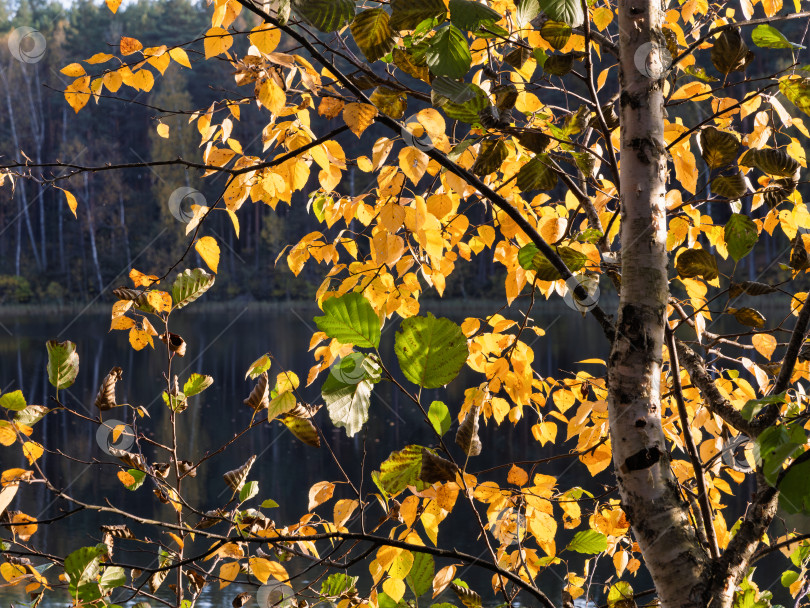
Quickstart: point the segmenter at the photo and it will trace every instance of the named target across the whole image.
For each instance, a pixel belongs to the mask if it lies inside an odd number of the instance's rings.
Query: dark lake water
[[[178,436],[182,457],[194,461],[227,442],[248,424],[253,410],[242,404],[253,384],[243,378],[250,363],[268,350],[275,358],[271,379],[284,368],[305,378],[314,360],[307,348],[317,309],[292,303],[263,311],[237,307],[225,312],[194,312],[193,307],[174,314],[171,329],[188,341],[188,353],[173,369],[183,381],[192,371],[214,376],[214,386],[191,400],[191,406],[179,416]],[[0,316],[0,390],[22,389],[28,403],[48,405],[53,389],[47,381],[45,340],[72,340],[77,344],[82,366],[76,384],[59,395],[69,407],[95,418],[98,412],[92,404],[102,378],[116,364],[125,370],[117,391],[118,401],[146,407],[150,417],[144,424],[159,442],[170,442],[168,411],[159,396],[164,387],[165,351],[132,351],[125,332],[108,332],[109,314]],[[308,487],[316,481],[342,479],[328,449],[315,449],[301,444],[278,422],[260,425],[236,441],[228,451],[207,461],[184,487],[185,498],[203,511],[220,506],[228,492],[221,476],[254,455],[259,456],[248,478],[259,482],[261,499],[274,498],[282,507],[265,512],[278,523],[291,523],[306,510]],[[101,450],[95,440],[96,425],[61,414],[47,417],[36,426],[33,438],[52,449],[57,447],[82,461],[97,459],[105,464],[82,464],[47,453],[39,461],[54,483],[76,497],[100,502],[102,497],[144,517],[170,518],[172,510],[156,501],[146,483],[137,493],[125,490],[115,476],[117,462]],[[318,416],[330,447],[354,480],[359,479],[359,465],[365,454],[365,492],[373,488],[368,475],[393,451],[412,443],[431,446],[432,439],[417,409],[383,382],[374,389],[369,422],[363,432],[351,439],[330,423],[324,410]],[[531,316],[548,333],[534,341],[535,369],[544,376],[586,369],[597,376],[605,369],[592,365],[585,368],[575,362],[592,357],[606,358],[608,346],[595,322],[560,304],[540,302]],[[492,424],[482,430],[484,451],[468,468],[474,473],[513,461],[536,460],[559,452],[560,446],[541,448],[531,435],[529,421],[494,429]],[[41,526],[30,542],[40,550],[60,555],[100,541],[99,525],[123,523],[112,516],[83,512],[53,526]],[[440,527],[439,544],[479,555],[482,545],[470,515],[454,514]],[[593,480],[582,465],[563,459],[541,465],[536,472],[559,476],[562,489],[581,484],[598,493],[603,486],[614,484],[608,472]],[[11,508],[42,518],[58,516],[66,503],[53,501],[42,484],[22,487]],[[421,392],[424,404],[441,398],[455,416],[463,399],[463,390],[482,381],[470,371],[443,389]],[[240,588],[233,584],[222,591],[210,586],[202,598],[201,606],[228,606]],[[496,307],[478,310],[460,304],[432,311],[460,322],[466,317],[490,315]],[[494,604],[489,573],[472,568],[462,576]],[[547,572],[538,583],[557,602],[562,584],[557,573]],[[18,449],[0,448],[3,469],[27,466]],[[384,333],[380,350],[385,361],[396,368],[392,327]],[[0,605],[24,603],[26,597],[14,590],[0,588]],[[324,373],[312,386],[301,389],[302,397],[317,404]],[[595,584],[615,573],[609,559],[603,559],[594,578]],[[121,552],[115,559],[134,564],[142,563],[142,554]],[[650,587],[642,572],[633,584],[637,591]],[[67,605],[54,593],[46,600],[47,606]],[[291,573],[305,566],[294,561],[287,565]],[[105,418],[125,415],[121,408],[105,414]],[[517,309],[501,313],[519,320]],[[561,424],[557,441],[564,439],[565,429]],[[556,542],[562,548],[568,530]],[[115,602],[126,599],[127,595],[114,595]],[[602,597],[594,584],[594,600]],[[562,449],[574,449],[573,440]],[[494,479],[504,479],[503,469]],[[358,573],[369,573],[364,565]]]

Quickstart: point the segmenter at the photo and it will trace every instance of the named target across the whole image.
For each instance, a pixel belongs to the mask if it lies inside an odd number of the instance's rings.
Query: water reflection
[[[174,361],[181,383],[194,371],[214,376],[214,386],[190,400],[190,407],[179,417],[178,438],[181,444],[181,458],[196,461],[230,440],[250,422],[252,410],[241,402],[252,389],[244,374],[251,362],[268,350],[275,359],[270,375],[291,369],[304,379],[314,359],[306,350],[317,309],[299,306],[260,311],[240,309],[220,313],[181,311],[170,328],[189,343],[186,358]],[[108,315],[85,315],[72,325],[73,316],[19,317],[2,320],[13,334],[0,336],[0,379],[4,392],[21,387],[29,403],[48,405],[53,391],[47,380],[45,340],[74,340],[81,359],[81,370],[75,385],[59,394],[66,404],[91,418],[99,413],[92,404],[103,377],[116,364],[125,370],[117,390],[118,402],[144,406],[150,418],[136,422],[122,407],[103,414],[105,418],[124,418],[164,445],[171,444],[168,411],[159,395],[165,386],[165,350],[135,352],[128,346],[126,332],[108,332]],[[237,440],[228,451],[204,461],[196,478],[183,483],[184,499],[203,511],[221,506],[231,493],[221,476],[255,454],[259,456],[248,478],[260,482],[259,500],[272,498],[282,506],[265,513],[280,524],[306,511],[308,484],[323,480],[341,480],[341,473],[326,448],[316,449],[301,444],[278,422],[260,426]],[[130,493],[115,478],[119,463],[101,450],[95,440],[97,425],[62,415],[50,415],[37,425],[34,438],[50,448],[58,447],[72,455],[73,460],[46,453],[40,462],[54,483],[70,495],[98,502],[102,497],[144,518],[173,518],[171,508],[156,501],[147,486]],[[372,492],[369,474],[394,450],[410,444],[432,445],[420,412],[388,384],[382,382],[374,391],[367,430],[348,440],[343,430],[332,427],[324,413],[317,415],[330,447],[356,485]],[[546,303],[535,310],[534,319],[547,333],[533,341],[536,372],[546,375],[582,369],[577,360],[607,356],[607,344],[595,323],[561,304]],[[492,424],[482,429],[483,452],[469,467],[474,473],[509,462],[541,459],[559,451],[560,447],[540,447],[529,432],[534,420],[523,421],[514,427],[496,432]],[[60,555],[100,541],[99,525],[124,523],[114,515],[83,512],[71,517],[69,525],[42,526],[32,540],[38,549]],[[478,555],[481,546],[471,516],[453,513],[441,527],[439,543]],[[57,516],[67,505],[53,500],[42,484],[24,487],[11,507],[41,518]],[[582,483],[598,491],[600,487],[578,462],[562,459],[540,465],[534,472],[560,476],[563,489]],[[440,398],[457,414],[465,388],[481,381],[469,371],[443,389],[421,391],[424,403]],[[204,593],[202,606],[225,605],[243,589],[233,585],[221,592],[210,585]],[[460,322],[465,316],[491,314],[491,309],[476,311],[468,308],[433,311]],[[145,564],[143,552],[117,550],[116,561],[136,566]],[[561,580],[549,572],[539,583],[553,599],[559,597]],[[393,362],[394,327],[384,332],[380,350],[386,360]],[[486,592],[491,575],[471,569],[462,576]],[[3,468],[27,466],[22,456],[3,451]],[[305,399],[317,404],[322,378],[300,392]],[[147,531],[129,524],[138,539],[168,542],[168,538],[146,538]],[[7,603],[20,597],[16,592],[0,589],[0,601]],[[346,484],[336,490],[334,499],[352,497]],[[607,472],[597,480],[603,487],[614,482]],[[187,555],[204,547],[205,542],[187,545]],[[167,461],[166,454],[151,453],[154,461]],[[365,478],[361,480],[359,464],[365,459]],[[506,471],[500,470],[488,477],[503,479]],[[604,368],[589,366],[588,370],[598,376]]]

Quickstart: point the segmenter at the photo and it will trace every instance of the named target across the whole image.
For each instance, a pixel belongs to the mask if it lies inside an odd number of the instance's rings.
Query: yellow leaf
[[[90,58],[85,60],[86,63],[91,64],[98,64],[103,63],[108,61],[114,57],[112,54],[104,53],[96,53]]]
[[[8,563],[7,562],[0,565],[0,573],[7,582],[11,583],[20,578],[26,576],[27,572],[24,566]]]
[[[72,84],[68,85],[65,90],[65,99],[77,114],[89,101],[91,94],[89,87],[90,76],[85,76],[75,80]]]
[[[255,557],[249,558],[249,565],[252,573],[262,584],[266,583],[271,575],[280,582],[285,582],[289,580],[289,576],[286,570],[280,563],[263,558]]]
[[[250,42],[261,52],[265,54],[269,54],[275,50],[279,43],[281,38],[280,29],[263,25],[252,29],[249,35]]]
[[[696,81],[687,84],[681,87],[672,95],[671,100],[689,99],[692,101],[699,101],[708,97],[711,92],[711,88],[708,84]]]
[[[129,341],[131,345],[136,351],[140,351],[148,344],[152,343],[151,337],[147,331],[134,327],[130,330],[129,337]]]
[[[546,421],[534,425],[531,430],[534,438],[544,446],[545,444],[549,442],[553,443],[556,437],[557,428],[554,422]]]
[[[593,22],[599,31],[603,31],[613,20],[613,11],[607,7],[600,7],[593,11]]]
[[[333,483],[326,481],[316,483],[312,486],[309,492],[309,500],[308,511],[312,510],[321,504],[327,501],[332,497],[335,487]]]
[[[147,293],[147,301],[157,312],[161,312],[170,310],[172,306],[172,297],[168,292],[153,290],[148,292]]]
[[[121,54],[125,56],[129,55],[141,50],[143,47],[141,43],[136,39],[122,36],[120,40],[120,46]]]
[[[777,341],[774,336],[767,334],[757,334],[752,337],[752,343],[756,350],[767,359],[770,359],[777,345]]]
[[[65,194],[68,206],[71,211],[76,218],[78,213],[76,213],[77,207],[77,199],[73,194],[68,191],[63,189],[63,191]]]
[[[78,63],[73,63],[66,66],[59,71],[69,77],[76,78],[86,75],[85,68]]]
[[[148,287],[154,283],[157,282],[158,278],[156,275],[147,275],[133,268],[129,274],[129,278],[132,280],[135,287]]]
[[[219,571],[220,585],[220,590],[227,586],[235,580],[239,574],[240,570],[240,564],[237,562],[230,562],[221,566]]]
[[[35,461],[42,456],[44,450],[41,445],[35,442],[28,441],[24,443],[22,448],[24,456],[25,456],[30,464],[31,464]]]
[[[230,209],[226,209],[233,224],[235,232],[237,238],[239,238],[240,230],[240,226],[239,222],[238,217],[234,211]]]
[[[408,146],[401,149],[399,155],[399,165],[403,172],[411,181],[415,186],[425,173],[429,158],[424,152],[413,147]]]
[[[348,103],[343,110],[343,119],[352,132],[359,138],[362,134],[373,122],[378,113],[377,107],[369,104],[355,103]]]
[[[507,479],[508,482],[515,485],[521,487],[527,483],[529,479],[529,477],[525,470],[520,467],[513,465],[509,471]]]
[[[122,0],[106,0],[106,4],[109,9],[112,13],[116,13],[120,5]]]
[[[33,534],[37,531],[38,525],[36,522],[36,518],[21,512],[15,512],[11,518],[11,523],[18,524],[27,524],[25,525],[16,525],[12,527],[12,531],[20,540],[24,542],[28,541]]]
[[[227,30],[219,27],[215,27],[208,30],[205,35],[204,47],[206,59],[225,53],[233,44],[233,40],[232,36],[228,34]]]
[[[259,89],[258,98],[261,104],[267,108],[272,114],[278,114],[284,109],[286,102],[286,92],[271,78],[267,78]]]
[[[432,582],[433,594],[434,599],[445,590],[448,585],[454,580],[456,573],[456,565],[451,565],[442,568],[434,577]]]
[[[334,509],[334,525],[339,528],[344,526],[358,505],[358,501],[353,499],[341,499],[336,502]]]
[[[199,239],[195,245],[195,249],[212,271],[216,274],[220,256],[220,250],[216,240],[212,237],[206,236]]]
[[[162,123],[157,124],[157,134],[162,138],[169,139],[169,133],[170,129],[168,124]]]
[[[187,54],[184,49],[179,47],[173,48],[169,51],[169,57],[177,63],[184,67],[191,69],[191,65]]]
[[[402,579],[388,578],[383,582],[383,590],[396,604],[400,601],[404,595],[405,589],[405,584]]]

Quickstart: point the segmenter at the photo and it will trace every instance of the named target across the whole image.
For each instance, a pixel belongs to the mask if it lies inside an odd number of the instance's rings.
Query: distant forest
[[[235,100],[253,93],[236,87],[228,61],[202,61],[202,43],[198,40],[211,23],[206,4],[179,0],[143,0],[122,6],[115,15],[104,4],[81,0],[67,8],[58,3],[40,0],[0,1],[0,161],[27,159],[33,164],[58,161],[85,166],[132,163],[177,158],[200,162],[202,154],[196,129],[188,125],[188,114],[205,109],[225,91]],[[198,188],[210,203],[218,197],[224,185],[221,178],[203,179],[200,172],[169,166],[83,174],[57,183],[78,197],[78,218],[73,217],[60,190],[28,180],[18,180],[13,195],[7,184],[0,189],[0,304],[89,302],[121,285],[128,285],[127,274],[131,268],[162,275],[186,250],[185,226],[169,212],[169,198],[178,187]],[[239,214],[241,236],[237,238],[229,218],[223,212],[205,223],[222,245],[221,272],[213,299],[273,300],[311,298],[326,272],[310,264],[295,281],[282,254],[286,246],[320,226],[304,195],[288,206],[280,204],[275,211],[264,205],[247,204]],[[198,41],[185,47],[193,64],[191,70],[172,64],[150,92],[133,96],[128,88],[122,88],[118,98],[106,92],[98,103],[76,115],[65,101],[62,91],[70,79],[59,72],[64,66],[102,52],[115,53],[122,34],[137,37],[145,46]],[[476,256],[476,262],[459,269],[448,284],[445,297],[496,296],[503,291],[503,275],[487,256]],[[41,62],[23,63],[11,56],[7,42],[10,32],[21,26],[33,27],[43,35],[48,46]],[[254,105],[242,105],[240,139],[246,153],[262,154],[264,123]],[[352,169],[341,185],[344,195],[362,194],[376,176]],[[749,255],[750,275],[784,253],[775,250],[757,259]],[[256,25],[244,11],[233,26],[243,32]],[[48,178],[65,174],[65,169],[31,169],[32,174]],[[157,117],[170,126],[171,137],[165,140],[156,133]],[[483,204],[471,210],[478,222],[487,220],[489,211]],[[337,138],[348,152],[356,139],[345,133]],[[324,133],[339,125],[312,124],[315,133]]]

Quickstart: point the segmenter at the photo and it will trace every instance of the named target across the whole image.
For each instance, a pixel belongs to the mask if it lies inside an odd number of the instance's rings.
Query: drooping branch
[[[553,247],[548,244],[539,233],[517,209],[470,171],[453,162],[443,153],[434,147],[424,152],[441,166],[462,179],[475,188],[494,205],[506,213],[529,238],[560,274],[563,279],[569,279],[574,275]],[[275,18],[249,0],[237,0],[239,4],[263,19],[267,23],[283,31],[306,49],[316,61],[329,70],[338,80],[347,89],[362,103],[373,105],[367,95],[344,74],[304,36],[288,25],[283,25]],[[598,305],[589,310],[601,326],[605,336],[612,341],[615,330],[611,319]],[[381,112],[374,119],[396,133],[402,133],[405,129],[403,124]],[[577,285],[574,291],[578,298],[586,300],[588,295],[584,287]]]

